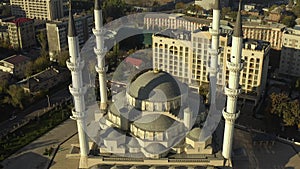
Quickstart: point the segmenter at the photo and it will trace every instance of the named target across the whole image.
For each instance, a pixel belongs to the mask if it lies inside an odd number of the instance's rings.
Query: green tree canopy
[[[5,78],[4,80],[1,80],[0,83],[0,93],[3,93],[7,91],[8,87],[8,82]]]
[[[126,4],[125,3],[123,0],[106,0],[105,2],[104,0],[102,7],[104,12],[104,16],[105,18],[112,17],[114,19],[120,18],[121,17],[125,15]]]
[[[175,9],[184,9],[185,8],[185,4],[183,2],[179,2],[175,4]]]
[[[287,26],[290,27],[294,27],[296,23],[295,21],[296,17],[291,15],[289,16],[284,16],[282,20],[282,23]]]
[[[271,113],[275,114],[279,117],[281,117],[283,122],[288,126],[291,126],[298,125],[299,128],[300,126],[300,109],[299,100],[297,100],[291,101],[287,94],[283,93],[279,93],[279,94],[272,93],[270,97],[271,101],[271,104],[272,108],[271,109]]]
[[[13,107],[23,109],[24,107],[24,105],[29,96],[28,94],[24,92],[24,90],[20,87],[16,85],[10,85],[7,91],[8,97],[7,95],[4,99],[4,102],[12,105]]]
[[[46,56],[48,55],[47,44],[48,46],[47,40],[47,36],[45,32],[43,31],[39,31],[41,32],[37,35],[36,36],[39,43],[41,47],[41,56]]]

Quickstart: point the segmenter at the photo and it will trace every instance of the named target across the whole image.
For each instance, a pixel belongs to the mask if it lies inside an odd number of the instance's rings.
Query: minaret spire
[[[81,161],[81,165],[84,158],[87,157],[89,149],[88,142],[86,134],[86,109],[84,100],[84,96],[87,90],[87,87],[83,84],[82,75],[82,70],[84,66],[84,62],[81,59],[79,51],[79,45],[78,38],[76,33],[74,20],[70,7],[69,14],[68,37],[69,53],[70,57],[71,58],[67,60],[67,66],[71,72],[72,78],[72,83],[69,87],[70,92],[73,96],[74,100],[74,109],[72,110],[72,114],[71,118],[77,121],[78,133],[80,147]]]
[[[72,13],[71,6],[70,4],[69,15],[68,30],[68,37],[76,37],[77,35],[75,27],[75,24],[74,19]]]
[[[236,21],[234,29],[233,36],[237,37],[241,37],[243,36],[242,31],[242,25],[241,10],[241,0],[239,3],[239,9],[237,15]]]
[[[94,49],[94,51],[97,56],[97,60],[96,71],[97,71],[99,76],[100,96],[100,109],[104,111],[107,107],[107,87],[106,78],[105,59],[105,55],[107,51],[106,47],[104,45],[104,36],[106,31],[103,25],[102,11],[100,8],[100,4],[99,0],[95,0],[94,14],[95,20],[95,29],[93,29],[93,32],[96,38],[96,46]]]
[[[223,147],[222,154],[226,161],[228,165],[231,165],[231,157],[233,137],[234,128],[234,124],[239,115],[239,111],[237,109],[237,104],[238,96],[240,93],[240,87],[239,83],[240,79],[240,71],[242,70],[243,66],[241,59],[243,42],[242,26],[241,13],[241,1],[240,6],[237,16],[236,24],[234,30],[232,41],[232,47],[230,60],[227,60],[227,67],[229,71],[229,78],[228,85],[224,89],[225,95],[227,95],[227,102],[226,107],[223,111],[223,116],[225,120],[225,125],[223,143]]]
[[[220,0],[215,0],[215,3],[213,9],[213,17],[212,26],[210,30],[210,34],[212,35],[211,47],[209,51],[210,55],[209,75],[210,87],[210,98],[209,96],[210,101],[209,101],[212,106],[215,105],[216,89],[217,80],[218,68],[219,43],[220,25]]]

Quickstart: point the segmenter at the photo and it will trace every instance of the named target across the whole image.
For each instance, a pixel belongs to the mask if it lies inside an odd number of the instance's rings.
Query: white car
[[[10,117],[9,120],[12,120],[16,119],[17,116],[14,115]]]

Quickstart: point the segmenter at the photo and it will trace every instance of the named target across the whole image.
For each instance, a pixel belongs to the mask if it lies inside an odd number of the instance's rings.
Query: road
[[[45,98],[36,103],[32,104],[32,105],[16,115],[18,117],[13,120],[7,120],[3,122],[0,123],[0,137],[4,135],[9,131],[10,131],[20,124],[24,123],[27,120],[43,114],[48,107],[48,99],[46,96]],[[50,105],[51,106],[58,104],[67,99],[71,96],[67,87],[64,88],[60,90],[55,93],[49,95],[49,99]]]

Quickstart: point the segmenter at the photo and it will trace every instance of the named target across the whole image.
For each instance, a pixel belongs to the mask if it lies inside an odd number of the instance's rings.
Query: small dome
[[[119,133],[116,129],[115,129],[111,130],[111,131],[107,136],[106,138],[110,139],[114,139],[119,137],[123,134]]]
[[[201,131],[201,128],[197,127],[195,128],[194,128],[188,133],[187,137],[188,137],[193,140],[195,141],[199,140]]]
[[[175,122],[174,119],[171,118],[167,116],[159,114],[151,114],[143,116],[141,118],[137,120],[133,123],[136,127],[145,131],[159,132],[163,132],[170,128],[174,123]]]
[[[133,97],[140,100],[162,101],[166,101],[174,98],[180,96],[180,89],[179,84],[171,75],[166,72],[162,71],[155,71],[151,69],[142,72],[136,75],[131,82],[128,89],[128,93]]]
[[[139,148],[140,147],[139,143],[136,138],[133,137],[132,136],[127,144],[128,147],[133,148]]]
[[[159,154],[165,152],[167,149],[165,146],[159,143],[152,143],[150,144],[146,147],[144,149],[145,151],[151,154]]]

